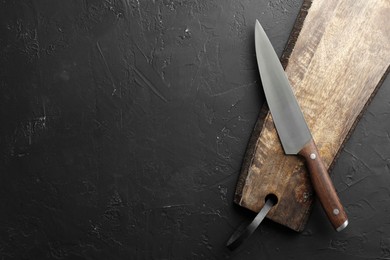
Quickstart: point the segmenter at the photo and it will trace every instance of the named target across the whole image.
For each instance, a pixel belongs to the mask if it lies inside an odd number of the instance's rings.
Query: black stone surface
[[[0,259],[359,259],[390,259],[390,133],[390,79],[386,80],[365,113],[343,151],[333,171],[333,179],[350,217],[350,226],[342,233],[334,232],[320,207],[316,204],[304,233],[300,234],[266,220],[247,242],[232,253],[224,246],[234,229],[244,221],[249,223],[253,214],[233,204],[233,195],[245,149],[260,108],[264,101],[256,65],[253,35],[254,20],[259,18],[280,56],[303,0],[244,1],[201,0],[197,1],[85,0],[41,0],[19,1],[3,0],[0,6]]]

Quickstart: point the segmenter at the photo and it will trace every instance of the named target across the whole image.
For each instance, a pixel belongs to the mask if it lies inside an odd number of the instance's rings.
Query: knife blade
[[[324,165],[317,148],[289,82],[286,74],[264,30],[258,20],[256,20],[255,29],[255,47],[258,66],[263,87],[266,98],[278,135],[285,153],[289,155],[300,155],[305,159],[312,185],[319,200],[333,227],[338,231],[343,230],[348,224],[348,218],[338,196],[325,166]]]

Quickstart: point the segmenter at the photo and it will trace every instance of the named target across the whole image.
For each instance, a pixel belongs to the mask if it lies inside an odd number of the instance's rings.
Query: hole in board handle
[[[275,194],[271,193],[269,194],[265,197],[265,202],[268,200],[270,200],[274,207],[278,202],[278,198]]]

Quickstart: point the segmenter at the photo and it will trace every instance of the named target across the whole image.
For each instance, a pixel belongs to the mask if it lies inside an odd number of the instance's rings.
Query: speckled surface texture
[[[42,1],[6,1],[0,1],[0,237],[0,259],[359,259],[390,259],[390,113],[390,80],[386,79],[343,150],[333,171],[333,179],[350,218],[350,226],[342,233],[333,232],[320,206],[316,204],[305,231],[299,234],[269,221],[265,222],[243,246],[232,252],[224,247],[227,240],[239,223],[251,221],[253,214],[233,204],[234,191],[245,149],[264,98],[259,83],[253,40],[253,27],[255,19],[261,20],[278,54],[282,52],[302,2],[297,0],[260,1],[108,1]]]

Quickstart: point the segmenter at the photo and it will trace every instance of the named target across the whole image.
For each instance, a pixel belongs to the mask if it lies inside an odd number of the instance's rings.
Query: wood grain
[[[286,66],[286,72],[324,162],[327,169],[331,166],[367,104],[368,104],[388,69],[390,60],[390,24],[388,20],[390,16],[390,2],[386,0],[333,0],[327,1],[313,0]],[[236,189],[235,202],[257,213],[263,205],[265,196],[272,192],[280,200],[267,217],[274,221],[297,231],[302,231],[306,224],[313,201],[313,190],[303,161],[296,156],[286,156],[282,149],[270,114],[262,112],[251,139]]]
[[[331,223],[336,231],[340,231],[344,229],[348,224],[348,219],[345,211],[343,205],[342,205],[329,175],[316,146],[313,140],[310,140],[302,149],[299,153],[306,161],[306,166],[308,170],[311,182],[317,197],[318,197],[321,204]]]

